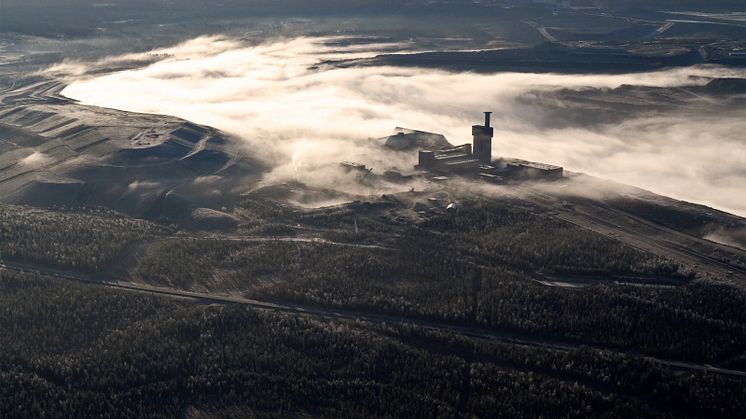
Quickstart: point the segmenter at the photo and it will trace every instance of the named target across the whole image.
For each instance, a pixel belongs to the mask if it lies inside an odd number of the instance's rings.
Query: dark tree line
[[[351,206],[357,211],[359,232],[354,234],[352,209],[343,207],[302,213],[304,223],[331,229],[324,236],[338,244],[279,241],[164,240],[153,246],[132,272],[135,278],[159,285],[215,291],[244,291],[248,297],[393,314],[519,331],[674,358],[739,364],[746,349],[744,307],[746,296],[736,288],[695,281],[677,288],[640,287],[599,283],[588,288],[571,290],[545,287],[532,281],[538,275],[584,274],[601,279],[610,275],[672,278],[684,284],[692,276],[676,264],[558,220],[514,202],[498,203],[482,202],[467,206],[454,215],[446,213],[427,218],[418,224],[393,223],[390,216],[382,220],[380,208],[391,209],[391,204]],[[259,214],[273,213],[280,220],[299,218],[281,207],[272,213],[270,204],[259,202]],[[385,247],[354,247],[356,243],[380,244]]]
[[[668,369],[646,359],[591,349],[561,350],[476,340],[423,330],[410,326],[378,326],[357,322],[340,323],[254,310],[240,306],[208,306],[74,284],[62,284],[54,280],[31,275],[0,272],[0,288],[4,310],[0,311],[0,332],[3,342],[19,341],[14,346],[0,345],[0,409],[4,417],[176,417],[187,413],[192,417],[277,417],[300,416],[340,417],[549,417],[656,418],[741,417],[745,414],[742,402],[746,390],[741,379],[692,372],[684,374]],[[58,319],[47,327],[24,330],[9,325],[16,323],[50,321],[53,312]]]

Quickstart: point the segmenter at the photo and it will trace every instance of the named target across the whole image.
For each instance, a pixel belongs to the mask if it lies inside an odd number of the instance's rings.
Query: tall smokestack
[[[490,127],[490,121],[492,112],[484,112],[485,116],[484,126],[476,125],[472,127],[473,141],[473,154],[478,160],[484,164],[490,164],[492,159],[491,152],[492,154],[492,139],[494,131],[492,127]]]

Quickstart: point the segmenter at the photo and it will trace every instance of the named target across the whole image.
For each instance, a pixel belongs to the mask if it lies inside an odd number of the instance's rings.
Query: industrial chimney
[[[492,160],[491,154],[492,150],[492,139],[495,131],[490,126],[491,112],[484,112],[485,116],[484,126],[474,125],[472,128],[474,157],[484,164],[490,164]]]

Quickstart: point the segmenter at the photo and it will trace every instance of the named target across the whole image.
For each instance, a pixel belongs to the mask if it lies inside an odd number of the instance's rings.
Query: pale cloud
[[[685,119],[674,113],[631,119],[618,124],[553,128],[542,123],[541,110],[519,103],[520,95],[570,88],[615,88],[625,84],[644,86],[683,86],[704,84],[707,77],[746,76],[745,71],[711,67],[696,67],[637,74],[607,75],[574,75],[506,73],[488,75],[393,67],[340,68],[317,65],[322,60],[371,56],[370,46],[349,48],[347,53],[319,38],[297,38],[256,45],[218,37],[201,37],[177,46],[153,52],[169,56],[145,67],[92,78],[80,78],[65,89],[63,94],[86,103],[131,111],[174,115],[224,130],[246,140],[248,151],[273,165],[264,182],[299,180],[315,185],[347,188],[350,193],[357,188],[335,163],[346,159],[365,163],[380,172],[395,167],[409,168],[416,162],[414,153],[403,154],[382,150],[368,137],[381,137],[402,126],[443,133],[455,144],[470,142],[470,125],[481,121],[481,110],[495,111],[495,154],[547,162],[649,189],[658,193],[707,204],[746,216],[746,139],[746,115],[716,115]],[[397,45],[384,45],[389,51]]]

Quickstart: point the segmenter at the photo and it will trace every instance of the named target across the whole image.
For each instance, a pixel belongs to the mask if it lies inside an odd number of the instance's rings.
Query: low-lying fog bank
[[[274,168],[266,177],[267,182],[299,180],[318,187],[353,188],[352,180],[338,171],[336,161],[351,160],[367,164],[379,173],[394,167],[410,168],[417,158],[412,152],[401,154],[381,150],[369,137],[383,137],[399,126],[443,133],[455,144],[470,142],[470,126],[481,121],[481,111],[492,110],[495,129],[494,154],[547,162],[652,190],[660,194],[709,205],[746,217],[746,112],[743,108],[725,112],[720,109],[691,116],[675,109],[640,115],[620,123],[587,126],[555,125],[542,118],[544,111],[540,100],[519,100],[526,95],[562,89],[615,88],[625,84],[682,88],[708,83],[710,77],[746,77],[746,71],[709,67],[689,68],[625,75],[567,75],[508,73],[482,75],[407,68],[339,68],[315,65],[320,61],[373,55],[384,47],[389,52],[398,46],[369,44],[342,46],[328,38],[298,38],[251,46],[233,38],[201,37],[159,52],[165,58],[146,67],[103,76],[85,77],[89,64],[68,62],[54,67],[55,72],[69,77],[71,83],[62,93],[83,103],[137,112],[169,114],[225,130],[244,139],[251,154],[270,162]],[[692,100],[712,101],[716,99],[692,96]],[[553,102],[552,109],[567,105]]]

